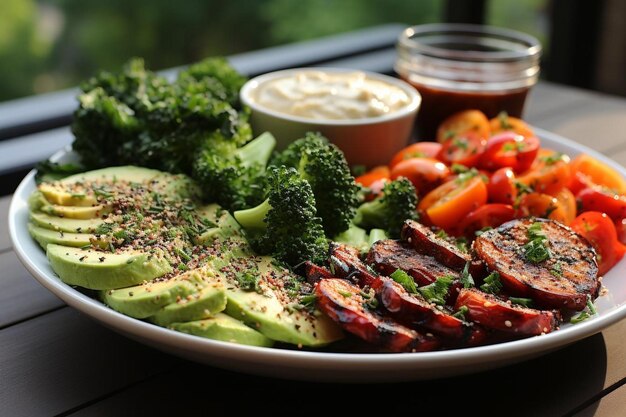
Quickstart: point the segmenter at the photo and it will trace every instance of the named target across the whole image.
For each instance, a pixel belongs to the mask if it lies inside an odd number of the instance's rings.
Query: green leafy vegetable
[[[439,278],[434,282],[426,286],[421,287],[417,288],[418,292],[428,301],[435,304],[441,305],[445,304],[445,299],[448,293],[450,287],[454,279],[450,276],[444,276]]]
[[[529,262],[538,263],[545,261],[551,257],[551,253],[547,245],[547,238],[542,231],[540,222],[534,222],[528,229],[527,233],[529,241],[524,245],[522,249],[524,256]]]
[[[464,288],[470,288],[475,286],[475,282],[472,276],[469,272],[469,270],[470,262],[467,262],[461,274],[460,281],[462,284]]]
[[[484,283],[480,287],[481,290],[488,293],[495,294],[499,293],[503,288],[503,286],[500,280],[500,276],[498,272],[493,272],[484,279]]]
[[[407,292],[414,294],[418,293],[418,289],[412,277],[405,272],[399,269],[398,268],[395,272],[390,275],[392,279],[404,287]]]
[[[533,300],[529,298],[509,297],[508,299],[514,304],[520,305],[526,307],[532,307],[533,305]]]
[[[578,315],[571,318],[570,321],[573,324],[577,324],[588,319],[589,318],[597,314],[597,311],[593,302],[590,295],[587,295],[587,299],[586,308],[580,313]]]

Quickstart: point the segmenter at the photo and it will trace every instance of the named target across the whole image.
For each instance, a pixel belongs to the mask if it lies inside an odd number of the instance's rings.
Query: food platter
[[[561,329],[553,333],[537,337],[487,346],[435,352],[396,354],[338,353],[251,347],[199,338],[170,330],[115,312],[96,300],[63,283],[55,276],[43,252],[27,232],[28,210],[28,197],[35,188],[34,172],[30,172],[16,190],[9,211],[9,229],[15,252],[34,277],[45,287],[69,305],[108,327],[131,338],[164,351],[199,362],[227,369],[276,377],[310,380],[373,382],[430,379],[470,373],[511,364],[544,354],[601,331],[608,326],[626,317],[626,284],[621,278],[626,272],[626,261],[622,260],[604,278],[603,283],[608,291],[596,301],[598,315],[576,325],[563,325]],[[595,157],[613,167],[626,177],[626,169],[599,153],[551,133],[535,129],[544,146],[573,156],[583,152]],[[56,161],[70,162],[75,155],[69,150],[62,150],[52,158]]]

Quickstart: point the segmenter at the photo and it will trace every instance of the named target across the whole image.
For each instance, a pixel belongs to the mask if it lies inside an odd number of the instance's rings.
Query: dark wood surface
[[[438,414],[556,416],[562,415],[603,416],[626,415],[626,347],[624,343],[626,320],[596,335],[534,360],[488,372],[443,380],[377,385],[321,384],[296,382],[238,374],[194,363],[157,351],[119,335],[66,306],[36,282],[21,264],[12,250],[6,227],[9,197],[0,198],[0,351],[0,416],[77,415],[81,416],[156,415],[249,415],[262,409],[281,415],[338,413],[369,414],[382,410],[387,415],[397,412]],[[540,83],[532,92],[527,108],[527,119],[535,125],[563,135],[607,154],[626,166],[626,100],[548,83]],[[367,50],[356,56],[345,49],[337,64],[384,71],[392,65],[393,55],[388,51]],[[260,65],[264,62],[262,52],[256,52],[253,63]],[[234,395],[241,400],[229,400]]]

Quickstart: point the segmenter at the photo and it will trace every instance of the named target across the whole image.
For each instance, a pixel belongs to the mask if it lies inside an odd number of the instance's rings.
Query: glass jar
[[[400,35],[397,45],[398,56],[395,67],[397,74],[416,88],[422,96],[422,105],[417,117],[416,127],[418,140],[435,140],[437,127],[448,116],[462,110],[471,109],[480,109],[490,118],[505,110],[510,116],[521,117],[525,101],[530,88],[538,81],[541,46],[536,38],[516,31],[480,25],[452,24],[430,24],[409,27]]]

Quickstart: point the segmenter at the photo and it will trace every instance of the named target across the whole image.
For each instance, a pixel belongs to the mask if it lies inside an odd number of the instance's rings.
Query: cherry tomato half
[[[486,204],[469,213],[460,223],[456,234],[465,236],[469,239],[474,239],[476,236],[476,232],[488,227],[495,228],[506,222],[515,219],[515,210],[512,205],[504,204]]]
[[[488,185],[488,198],[491,203],[513,204],[514,203],[518,193],[517,188],[515,185],[515,174],[511,168],[506,167],[496,170],[491,176]]]
[[[505,167],[510,167],[516,172],[523,172],[530,168],[538,154],[540,144],[538,138],[534,136],[525,137],[513,132],[503,132],[490,138],[487,142],[485,151],[481,157],[480,166],[485,169],[494,170]]]
[[[615,227],[613,223],[606,214],[594,211],[590,211],[581,214],[573,221],[570,227],[575,231],[586,238],[596,251],[600,276],[605,274],[625,255],[626,247],[617,240],[617,235]]]
[[[535,217],[546,218],[561,222],[566,225],[570,223],[570,218],[567,210],[561,202],[555,197],[551,195],[533,192],[521,196],[518,203],[516,217]]]
[[[479,138],[487,139],[490,135],[490,130],[489,121],[485,115],[479,110],[466,110],[454,114],[445,119],[440,125],[437,132],[437,142],[443,143],[456,138],[465,134],[469,131],[476,133]]]
[[[557,200],[561,206],[563,210],[565,218],[564,224],[569,225],[576,218],[577,212],[577,208],[576,199],[573,193],[567,188],[562,188],[559,192],[554,195]]]
[[[570,162],[570,168],[572,174],[577,173],[584,175],[592,182],[597,185],[603,186],[614,191],[616,194],[626,194],[626,181],[619,172],[608,165],[586,154],[580,154]]]
[[[533,131],[528,124],[527,124],[521,119],[510,116],[505,112],[501,112],[497,117],[490,119],[490,123],[491,135],[495,135],[499,133],[504,132],[510,131],[525,137],[535,136]]]
[[[436,158],[441,149],[442,145],[436,142],[419,142],[410,145],[399,151],[392,159],[389,165],[391,169],[401,161],[413,158]]]
[[[596,211],[605,213],[614,220],[617,220],[626,217],[626,196],[615,194],[613,191],[601,186],[595,186],[581,190],[576,196],[578,206],[581,212],[592,211]]]
[[[406,177],[412,182],[418,192],[418,196],[424,195],[441,184],[450,174],[449,168],[443,163],[435,159],[425,158],[412,158],[400,162],[391,169],[391,179],[395,179],[399,177]]]
[[[555,194],[570,183],[570,170],[568,165],[569,159],[566,155],[550,150],[544,149],[540,149],[536,158],[530,169],[522,173],[517,176],[517,181],[527,186],[540,193]]]
[[[374,183],[382,179],[390,179],[390,169],[386,166],[378,166],[373,168],[369,171],[364,174],[357,177],[355,179],[356,182],[366,187],[370,187]]]
[[[459,179],[447,182],[436,188],[427,194],[421,201],[418,206],[418,210],[422,213],[425,220],[450,232],[466,216],[472,211],[486,203],[487,199],[487,188],[481,176],[475,176],[463,180]]]
[[[619,242],[626,245],[626,218],[621,218],[623,219],[618,219],[615,223],[616,233],[617,231],[617,237]]]
[[[459,164],[468,167],[475,167],[478,163],[485,148],[486,141],[477,133],[473,131],[468,131],[458,135],[454,138],[445,142],[437,157],[448,165]]]

